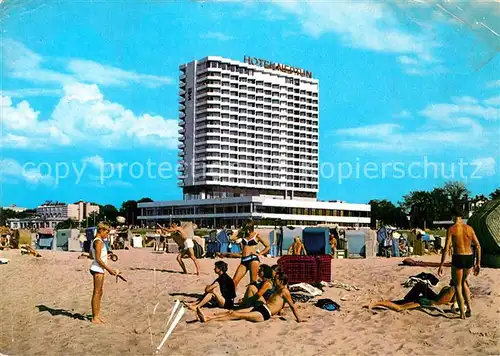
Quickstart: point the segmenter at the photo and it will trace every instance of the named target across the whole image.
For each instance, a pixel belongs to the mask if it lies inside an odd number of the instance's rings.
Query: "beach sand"
[[[398,266],[402,258],[376,259],[332,260],[332,279],[357,286],[361,290],[349,291],[338,288],[327,288],[323,297],[331,298],[341,305],[341,311],[331,312],[322,310],[311,304],[298,304],[300,315],[310,317],[306,323],[297,323],[289,309],[283,319],[278,318],[255,324],[243,321],[198,323],[194,312],[188,311],[162,349],[159,355],[282,355],[369,355],[374,354],[397,355],[485,355],[500,354],[499,336],[500,308],[500,270],[483,268],[479,277],[470,276],[470,284],[473,294],[473,316],[465,320],[455,319],[453,314],[447,313],[450,318],[430,315],[418,310],[399,313],[378,309],[375,314],[361,306],[371,300],[385,298],[398,299],[403,297],[408,290],[401,285],[409,276],[424,272],[436,273],[436,268]],[[174,255],[153,253],[151,249],[116,251],[120,261],[109,263],[122,271],[129,283],[118,282],[110,275],[106,276],[102,306],[102,317],[106,320],[106,325],[93,325],[83,318],[91,312],[90,303],[92,280],[88,270],[91,260],[77,259],[79,253],[41,251],[43,258],[21,256],[20,250],[0,251],[0,257],[11,259],[7,265],[0,265],[0,285],[2,300],[0,308],[0,353],[8,355],[151,355],[159,344],[166,330],[166,323],[175,300],[191,300],[216,278],[213,272],[213,259],[200,259],[203,275],[181,275]],[[238,259],[226,259],[231,276],[239,263]],[[450,269],[445,267],[444,285],[449,281]],[[245,278],[237,289],[240,296],[248,279]],[[426,260],[438,262],[440,256],[426,256]],[[148,330],[148,310],[150,315],[152,334]],[[263,261],[271,265],[278,260],[269,258]],[[204,309],[207,315],[220,310],[216,309]],[[186,259],[189,271],[193,271],[192,262]]]

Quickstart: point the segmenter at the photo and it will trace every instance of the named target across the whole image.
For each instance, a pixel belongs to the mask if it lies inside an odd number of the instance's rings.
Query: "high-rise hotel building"
[[[317,201],[319,168],[319,82],[310,71],[245,55],[243,62],[214,56],[180,65],[179,92],[179,161],[181,168],[178,184],[183,190],[183,200],[140,203],[141,214],[139,218],[146,226],[172,219],[193,220],[200,226],[220,227],[224,225],[236,225],[249,218],[257,219],[261,225],[273,225],[277,223],[298,226],[322,224],[337,224],[341,226],[368,226],[370,222],[370,206],[366,204],[350,204],[341,201]]]
[[[284,66],[277,70],[275,65],[261,59],[246,57],[243,62],[212,56],[180,66],[180,135],[179,155],[183,170],[178,184],[183,188],[184,199],[203,199],[244,196],[266,196],[287,199],[316,199],[318,188],[318,169],[319,83],[309,72]]]

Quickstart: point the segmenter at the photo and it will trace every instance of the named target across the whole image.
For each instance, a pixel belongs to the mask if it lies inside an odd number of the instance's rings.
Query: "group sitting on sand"
[[[290,294],[287,288],[288,278],[284,273],[280,271],[278,265],[271,267],[260,263],[259,256],[266,254],[270,248],[269,243],[260,236],[254,229],[253,221],[248,221],[242,229],[233,233],[231,240],[241,239],[243,247],[241,257],[241,262],[232,278],[227,274],[228,266],[223,260],[215,262],[214,271],[218,278],[211,284],[205,287],[205,292],[201,299],[191,303],[184,303],[191,310],[196,311],[200,321],[205,322],[209,320],[246,320],[256,322],[264,321],[279,313],[283,309],[285,302],[289,304],[298,322],[302,321],[298,316]],[[234,310],[236,294],[236,287],[248,271],[250,276],[250,283],[247,287],[244,297],[239,302],[237,307],[238,311]],[[201,308],[209,303],[228,310],[229,312],[208,317],[203,314]],[[256,249],[259,242],[264,245],[264,250],[259,254]],[[299,254],[301,249],[298,245]]]

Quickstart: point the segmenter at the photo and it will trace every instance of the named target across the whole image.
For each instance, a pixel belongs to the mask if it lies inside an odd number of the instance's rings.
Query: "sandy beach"
[[[437,273],[435,268],[398,266],[402,258],[376,258],[360,260],[332,260],[332,275],[334,280],[357,286],[361,290],[349,291],[339,288],[327,288],[323,297],[331,298],[341,305],[341,310],[336,312],[323,311],[312,304],[298,303],[300,314],[310,317],[306,323],[296,323],[289,309],[284,317],[254,324],[243,321],[198,323],[194,312],[188,311],[162,349],[159,355],[314,355],[321,353],[328,355],[369,355],[373,354],[404,355],[485,355],[500,354],[498,326],[500,322],[500,270],[484,268],[478,277],[471,276],[470,284],[473,295],[473,316],[461,321],[448,312],[449,318],[417,310],[400,313],[378,309],[375,314],[361,306],[371,300],[383,298],[396,299],[403,297],[408,290],[401,285],[408,277],[423,272]],[[77,259],[79,253],[41,251],[44,257],[21,256],[19,250],[2,251],[0,257],[11,259],[8,264],[0,266],[1,304],[0,353],[7,355],[151,355],[166,331],[165,325],[175,300],[191,300],[216,278],[213,272],[213,259],[200,259],[203,275],[181,275],[173,254],[154,254],[151,249],[126,251],[116,251],[120,260],[110,265],[121,270],[128,281],[116,283],[114,277],[107,275],[104,290],[102,313],[106,325],[93,325],[84,317],[90,314],[90,300],[92,289],[92,280],[88,270],[91,260]],[[226,259],[231,276],[240,261],[236,259]],[[450,269],[445,267],[445,276],[439,284],[444,285],[449,281]],[[428,256],[424,258],[438,263],[440,256]],[[237,291],[240,297],[246,283],[241,283]],[[277,259],[268,258],[264,263],[275,264]],[[186,260],[189,271],[194,271],[191,262]],[[209,315],[218,309],[204,309]],[[148,311],[152,334],[148,331]]]

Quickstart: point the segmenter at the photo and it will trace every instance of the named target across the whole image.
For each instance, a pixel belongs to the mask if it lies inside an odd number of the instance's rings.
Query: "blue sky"
[[[311,70],[320,81],[320,199],[363,203],[375,198],[397,201],[411,190],[430,189],[449,180],[463,180],[474,194],[488,194],[500,185],[499,160],[500,117],[499,33],[500,7],[490,2],[471,4],[459,2],[362,3],[299,1],[274,2],[204,1],[126,2],[56,2],[3,0],[2,5],[1,71],[0,204],[33,207],[48,199],[70,202],[81,199],[118,205],[123,201],[148,196],[156,200],[181,199],[175,175],[168,172],[168,164],[174,170],[177,163],[178,65],[212,54],[242,60],[245,54]]]

